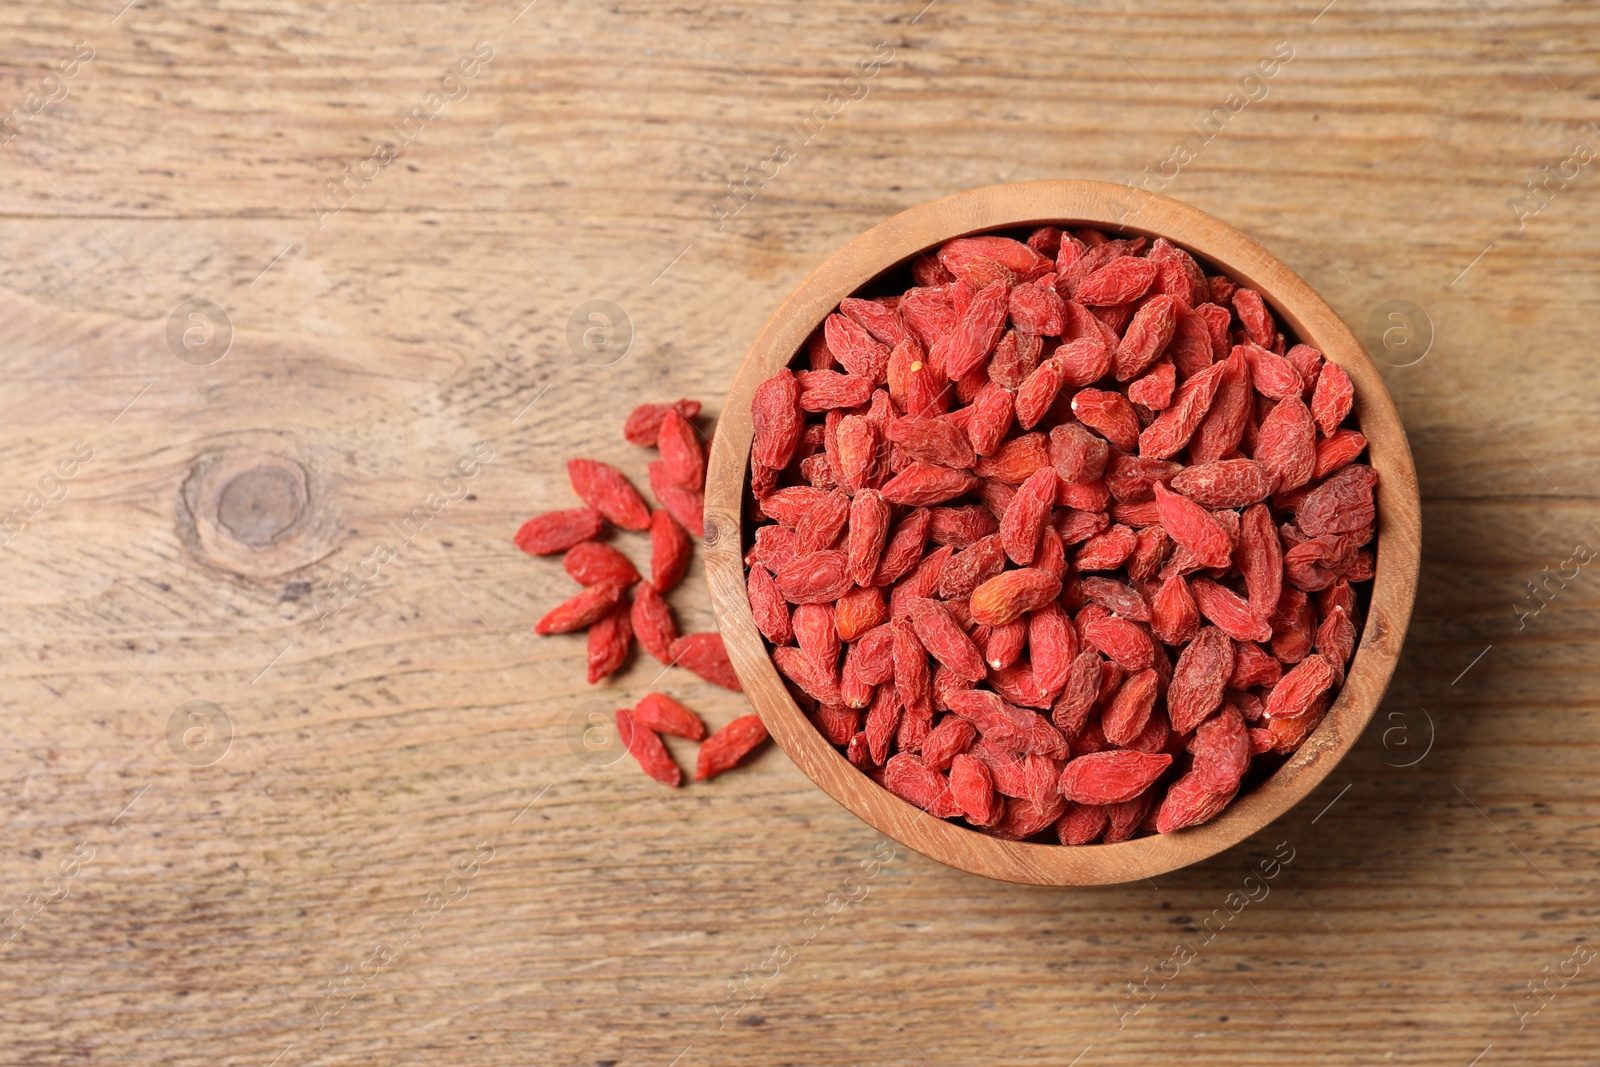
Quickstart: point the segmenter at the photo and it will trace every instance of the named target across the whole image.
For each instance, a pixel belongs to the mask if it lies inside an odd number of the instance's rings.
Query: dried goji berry
[[[697,537],[704,536],[704,494],[697,490],[686,489],[670,478],[662,461],[649,463],[647,469],[651,490],[660,504],[690,533]]]
[[[688,399],[680,399],[669,404],[646,403],[636,408],[629,416],[624,425],[624,436],[629,442],[639,446],[652,447],[657,444],[661,425],[668,411],[675,411],[685,419],[693,420],[701,410],[700,402]]]
[[[1201,629],[1182,651],[1175,666],[1167,694],[1167,707],[1172,728],[1180,734],[1188,734],[1220,707],[1225,687],[1234,667],[1234,642],[1224,631],[1216,626],[1208,626]]]
[[[1137,671],[1151,667],[1155,661],[1155,649],[1149,633],[1136,622],[1114,617],[1094,619],[1084,627],[1084,637],[1087,642],[1126,670]]]
[[[664,664],[670,664],[672,660],[671,646],[678,636],[670,608],[663,596],[649,583],[642,583],[638,588],[631,609],[630,617],[632,628],[641,645],[655,658]]]
[[[1141,374],[1165,351],[1175,332],[1180,308],[1178,300],[1169,295],[1162,294],[1151,297],[1139,306],[1128,326],[1116,351],[1114,363],[1116,380],[1127,382]]]
[[[1150,754],[1126,750],[1113,750],[1080,756],[1068,762],[1059,779],[1060,793],[1068,800],[1083,804],[1117,804],[1133,799],[1150,787],[1172,763],[1172,757],[1166,753]]]
[[[1127,676],[1101,716],[1102,729],[1107,740],[1115,745],[1126,747],[1143,731],[1149,720],[1158,694],[1159,682],[1157,673],[1151,668]]]
[[[891,421],[886,432],[887,440],[901,448],[904,453],[914,459],[938,466],[960,470],[972,467],[977,458],[967,432],[946,418],[906,416]]]
[[[580,498],[614,524],[628,530],[647,530],[650,522],[649,511],[635,489],[618,470],[599,461],[586,459],[568,460],[567,467],[571,486]]]
[[[1054,599],[1060,592],[1061,580],[1050,572],[1026,567],[1004,572],[984,582],[974,590],[969,600],[969,608],[974,620],[992,626],[999,626],[1018,618]]]
[[[1355,464],[1343,468],[1307,494],[1296,509],[1296,520],[1301,529],[1312,536],[1355,533],[1372,524],[1375,518],[1374,492],[1377,476],[1370,466]]]
[[[612,546],[598,542],[586,541],[573,546],[564,557],[564,566],[568,574],[582,585],[589,586],[609,584],[626,587],[639,581],[639,575],[635,567],[622,553]]]
[[[1306,714],[1334,682],[1334,672],[1330,664],[1321,655],[1313,654],[1308,656],[1282,677],[1269,694],[1264,712],[1266,719],[1293,718]]]
[[[1336,363],[1324,363],[1316,383],[1310,405],[1315,422],[1324,435],[1331,436],[1350,412],[1353,405],[1354,386],[1345,370]]]
[[[1238,640],[1264,641],[1269,639],[1271,632],[1267,622],[1253,613],[1248,602],[1229,589],[1207,578],[1196,578],[1190,584],[1190,589],[1200,614],[1214,623],[1230,636]]]
[[[589,587],[551,610],[535,624],[535,632],[542,635],[570,632],[587,627],[608,613],[618,602],[622,593],[622,586],[613,584],[608,584]]]
[[[657,444],[667,473],[676,484],[693,492],[703,489],[705,474],[705,457],[698,434],[689,421],[674,409],[667,412],[661,424]]]
[[[665,748],[660,738],[652,729],[636,721],[629,710],[618,708],[614,714],[619,739],[645,772],[658,781],[671,787],[678,787],[682,780],[682,772]]]
[[[1276,404],[1263,421],[1258,433],[1254,456],[1274,477],[1274,492],[1283,492],[1297,488],[1309,481],[1315,466],[1316,427],[1309,410],[1299,397],[1291,397]]]
[[[739,691],[743,689],[727,655],[720,634],[712,632],[690,634],[677,638],[670,648],[671,662],[690,670],[705,680],[728,689]]]
[[[623,665],[632,646],[632,633],[629,605],[622,599],[603,616],[589,627],[587,638],[587,682],[595,684],[614,673]]]
[[[709,779],[734,767],[751,751],[767,738],[768,732],[757,715],[752,714],[735,719],[708,737],[699,750],[695,777],[696,781]]]
[[[878,301],[853,298],[845,298],[840,303],[841,312],[860,324],[874,339],[885,345],[893,346],[906,336],[908,328],[898,312]]]
[[[951,795],[948,782],[942,774],[929,767],[917,756],[909,753],[899,753],[890,758],[885,766],[883,784],[890,792],[938,817],[948,818],[963,814],[960,806]]]
[[[603,527],[603,516],[590,506],[571,509],[547,512],[527,520],[518,531],[513,540],[523,551],[533,555],[546,555],[563,551],[598,535]]]
[[[632,714],[636,722],[655,731],[696,741],[704,739],[706,735],[704,723],[694,712],[668,695],[652,692],[643,697],[633,709]]]
[[[891,503],[912,506],[922,506],[942,503],[965,494],[975,486],[978,478],[970,473],[915,460],[883,485],[880,491],[883,499]]]
[[[848,559],[844,552],[833,550],[820,550],[797,556],[774,575],[775,585],[790,603],[830,603],[839,599],[853,584],[848,568]]]
[[[1196,772],[1192,771],[1175,781],[1168,790],[1158,810],[1156,828],[1159,833],[1167,833],[1205,822],[1219,814],[1233,798],[1234,790],[1219,792],[1208,790]]]
[[[1121,450],[1132,451],[1138,446],[1141,430],[1137,415],[1128,399],[1120,393],[1097,389],[1087,388],[1078,391],[1072,398],[1071,411],[1085,425],[1096,431]]]
[[[1089,275],[1077,287],[1073,297],[1080,303],[1093,306],[1108,306],[1126,304],[1144,295],[1154,282],[1157,274],[1157,265],[1146,259],[1123,256],[1112,260]]]
[[[918,639],[928,654],[959,676],[974,681],[981,680],[987,674],[982,655],[970,638],[956,623],[944,605],[938,601],[921,597],[910,599],[908,614]]]
[[[1211,513],[1182,495],[1172,492],[1158,481],[1153,487],[1163,530],[1176,542],[1195,556],[1203,566],[1221,568],[1228,567],[1232,554],[1232,543],[1223,527]]]

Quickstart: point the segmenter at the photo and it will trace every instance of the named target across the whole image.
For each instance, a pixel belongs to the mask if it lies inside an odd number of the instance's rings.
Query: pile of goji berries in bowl
[[[1377,478],[1353,412],[1355,388],[1345,369],[1296,337],[1258,292],[1169,240],[1069,224],[1031,226],[951,239],[880,275],[828,313],[790,363],[753,388],[743,556],[750,611],[791,696],[817,732],[868,780],[935,817],[996,838],[1068,846],[1115,843],[1202,826],[1273,775],[1315,731],[1346,680],[1376,571]]]

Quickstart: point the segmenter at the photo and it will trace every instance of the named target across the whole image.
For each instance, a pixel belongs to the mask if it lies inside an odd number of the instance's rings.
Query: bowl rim
[[[719,419],[708,467],[705,507],[706,569],[714,615],[747,696],[781,749],[828,795],[882,833],[941,863],[972,873],[1013,882],[1060,886],[1117,884],[1165,873],[1215,855],[1254,835],[1306,797],[1352,747],[1375,713],[1393,673],[1413,607],[1420,556],[1420,502],[1412,456],[1403,426],[1377,367],[1336,312],[1294,271],[1241,231],[1187,203],[1127,186],[1083,179],[1059,179],[1005,184],[966,190],[903,210],[853,239],[821,263],[779,304],[742,359]],[[748,403],[756,386],[793,360],[816,327],[847,296],[918,254],[960,236],[1062,222],[1169,239],[1257,291],[1300,339],[1346,370],[1355,385],[1355,411],[1378,480],[1377,561],[1371,603],[1345,682],[1320,725],[1276,772],[1201,826],[1110,844],[1072,846],[1003,840],[927,814],[869,779],[823,738],[789,694],[753,621],[743,564],[748,453],[753,432]]]

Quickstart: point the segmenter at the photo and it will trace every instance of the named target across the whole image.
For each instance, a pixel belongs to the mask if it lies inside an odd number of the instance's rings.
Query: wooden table
[[[1589,1064],[1600,1044],[1600,725],[1593,554],[1600,547],[1594,363],[1596,171],[1593,87],[1600,11],[1536,2],[1138,4],[840,3],[719,5],[472,2],[358,6],[73,0],[6,5],[0,299],[4,776],[0,1030],[7,1064],[765,1064]],[[529,623],[571,589],[557,565],[517,553],[508,536],[530,512],[571,503],[560,461],[581,452],[643,475],[644,456],[618,434],[633,404],[688,394],[717,410],[732,369],[770,309],[814,264],[884,214],[967,186],[1068,175],[1127,181],[1149,167],[1166,189],[1247,230],[1305,275],[1376,350],[1411,434],[1425,499],[1426,560],[1408,651],[1379,720],[1328,784],[1263,835],[1205,865],[1123,888],[1058,892],[985,882],[889,847],[769,749],[742,772],[668,796],[632,767],[583,748],[585,719],[657,684],[648,660],[600,690],[584,685],[582,638],[534,638]],[[719,725],[744,711],[739,698],[674,669],[658,682]],[[672,600],[685,630],[711,625],[698,568]]]

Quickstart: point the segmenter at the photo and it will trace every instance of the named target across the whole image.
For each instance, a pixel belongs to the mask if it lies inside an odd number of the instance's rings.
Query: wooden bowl
[[[1255,833],[1309,794],[1351,748],[1379,705],[1400,651],[1414,600],[1420,550],[1420,504],[1407,437],[1379,373],[1349,329],[1305,281],[1254,241],[1216,218],[1182,202],[1112,184],[1081,180],[1054,180],[1001,185],[967,191],[906,210],[856,238],[814,270],[778,308],[749,349],[732,384],[712,446],[705,500],[705,547],[711,599],[728,653],[753,706],[785,753],[824,791],[879,831],[934,860],[990,878],[1047,885],[1111,885],[1159,874],[1211,857]],[[1120,843],[1074,847],[1004,840],[931,816],[871,781],[825,740],[792,699],[771,660],[748,603],[743,562],[747,534],[743,519],[752,431],[750,401],[757,386],[795,358],[813,331],[841,300],[913,256],[960,235],[1062,222],[1168,238],[1259,292],[1298,337],[1347,370],[1355,386],[1354,410],[1378,475],[1377,569],[1365,626],[1344,684],[1322,723],[1282,767],[1206,824]]]

